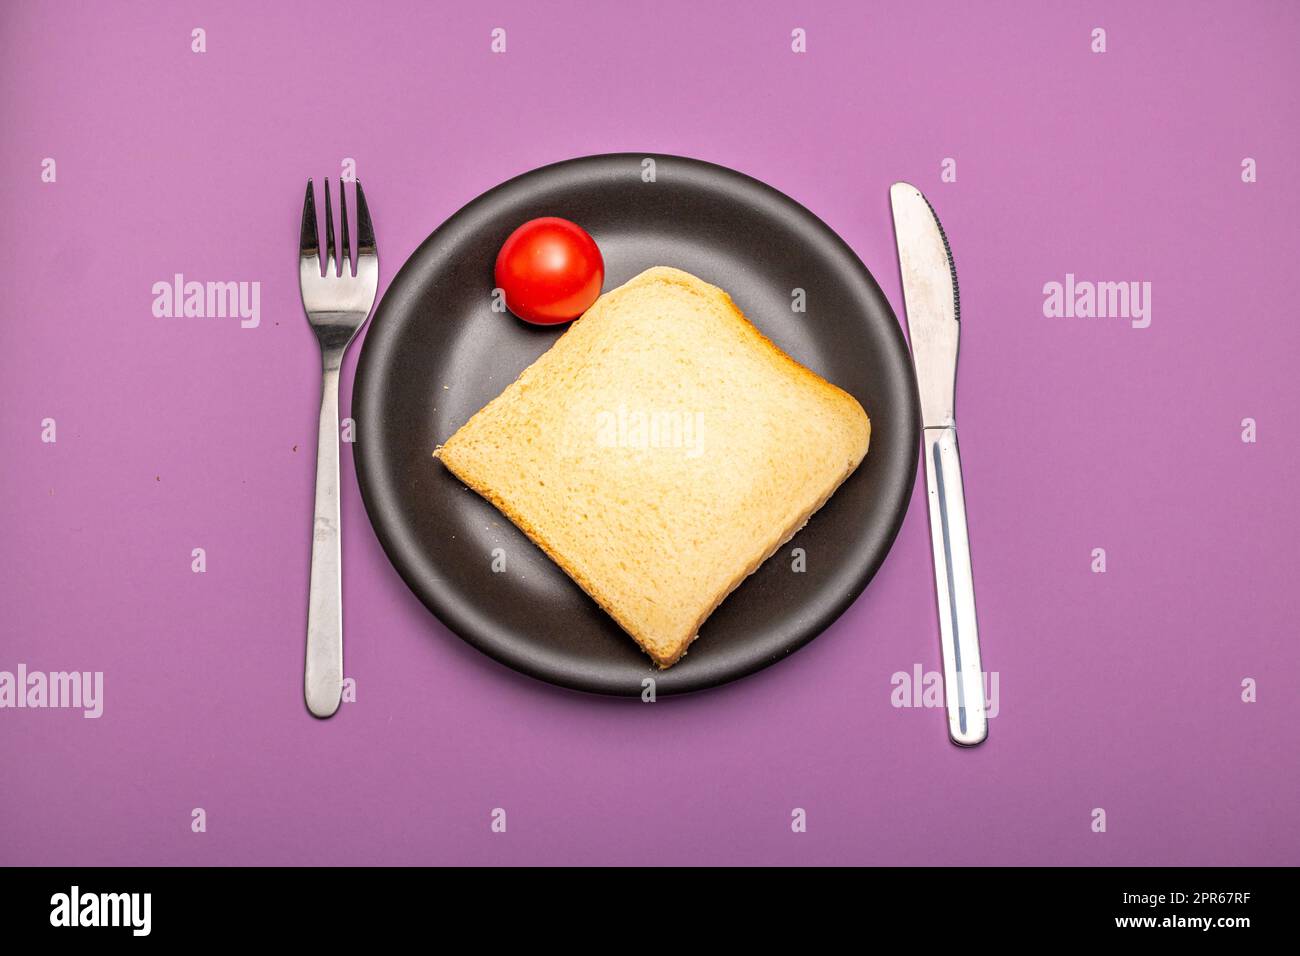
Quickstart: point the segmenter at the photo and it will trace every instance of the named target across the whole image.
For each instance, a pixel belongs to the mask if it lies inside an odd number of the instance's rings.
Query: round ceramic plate
[[[830,228],[796,201],[752,178],[716,165],[680,157],[654,155],[654,181],[646,181],[646,154],[611,154],[564,161],[517,177],[476,198],[444,223],[416,250],[392,281],[365,336],[351,405],[357,428],[355,460],[366,509],[389,559],[412,590],[447,627],[486,654],[524,673],[565,687],[616,695],[641,695],[645,677],[655,677],[657,695],[714,687],[774,663],[816,637],[857,598],[887,555],[905,514],[917,466],[920,422],[912,364],[897,319],[865,265]],[[659,671],[629,636],[500,512],[464,486],[431,457],[432,451],[551,346],[564,329],[534,327],[492,309],[493,265],[500,246],[517,225],[541,215],[569,218],[590,231],[603,253],[608,291],[655,264],[678,267],[726,290],[749,319],[785,352],[859,399],[872,421],[870,449],[862,464],[800,532],[731,594],[705,623],[685,658],[667,671]],[[508,556],[505,571],[493,571],[494,552]],[[795,549],[802,549],[803,571],[795,571]],[[794,310],[798,288],[807,309]]]

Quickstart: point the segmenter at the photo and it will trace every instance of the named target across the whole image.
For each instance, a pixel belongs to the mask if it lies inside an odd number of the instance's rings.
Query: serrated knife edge
[[[955,424],[955,384],[960,326],[957,276],[949,242],[932,205],[920,190],[908,183],[898,182],[891,187],[890,193],[908,328],[918,382],[924,427],[948,427]]]

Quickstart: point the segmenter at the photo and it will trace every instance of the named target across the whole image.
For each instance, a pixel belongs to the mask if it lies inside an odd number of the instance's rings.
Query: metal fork
[[[350,261],[349,225],[344,184],[340,182],[341,254],[337,257],[328,177],[325,181],[325,271],[319,241],[312,179],[307,184],[301,231],[299,276],[302,302],[310,325],[318,341],[322,357],[323,379],[318,438],[314,519],[304,688],[307,707],[318,718],[332,717],[340,704],[342,687],[342,626],[339,483],[339,423],[338,392],[340,368],[346,349],[365,322],[375,301],[379,262],[371,220],[360,182],[356,181],[357,239],[355,270]]]

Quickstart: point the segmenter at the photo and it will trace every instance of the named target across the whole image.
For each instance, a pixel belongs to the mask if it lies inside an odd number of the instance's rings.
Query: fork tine
[[[327,254],[327,275],[337,275],[334,226],[333,220],[331,194],[328,177],[324,177],[326,232]]]
[[[357,222],[357,254],[358,268],[362,254],[375,255],[377,251],[373,229],[369,212],[360,181],[358,178],[355,182],[356,188]]]
[[[319,269],[319,241],[314,198],[313,181],[309,178],[306,190],[301,230],[300,245],[300,257],[315,257]]]
[[[341,234],[340,257],[340,274],[349,277],[355,274],[351,264],[351,247],[349,233],[349,225],[346,198],[346,183],[340,180],[340,218]]]

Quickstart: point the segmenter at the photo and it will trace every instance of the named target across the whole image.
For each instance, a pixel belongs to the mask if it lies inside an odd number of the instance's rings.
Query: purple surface
[[[663,3],[583,12],[558,4],[499,3],[480,13],[416,3],[361,11],[353,4],[10,4],[0,14],[6,272],[0,406],[3,597],[0,669],[103,671],[105,712],[0,709],[0,863],[872,863],[1293,864],[1300,863],[1296,507],[1294,266],[1300,9],[1290,3],[1062,6],[905,4]],[[860,255],[902,314],[887,187],[907,178],[932,196],[956,249],[965,317],[958,399],[985,664],[999,674],[999,709],[986,747],[962,752],[946,743],[942,710],[892,707],[891,674],[940,668],[926,517],[918,495],[880,576],[835,627],[786,662],[720,691],[648,705],[591,698],[536,683],[476,654],[428,615],[388,564],[362,511],[348,444],[343,453],[346,668],[359,698],[325,724],[307,715],[300,692],[318,376],[315,345],[301,313],[293,258],[303,182],[354,158],[377,222],[384,282],[434,226],[484,189],[532,167],[576,155],[617,150],[686,154],[736,167],[785,191],[824,218]],[[153,317],[151,286],[180,272],[190,279],[261,282],[261,322]],[[1043,317],[1043,285],[1065,278],[1152,282],[1152,321]],[[1108,53],[1089,52],[1092,28],[1106,28]],[[807,54],[790,51],[792,28],[807,29]],[[489,52],[496,26],[507,28],[507,54]],[[1108,572],[1091,573],[1092,548],[1106,548]],[[957,159],[957,183],[939,181],[944,157]],[[1258,183],[1241,181],[1243,158],[1258,160]],[[1241,701],[1243,678],[1258,681],[1258,703]],[[191,53],[192,28],[206,29],[207,52]],[[488,827],[495,807],[508,811],[505,835]],[[1258,420],[1258,442],[1241,441],[1244,417]],[[42,419],[57,420],[57,443],[41,442]],[[792,809],[807,810],[807,833],[791,832]],[[195,547],[207,549],[207,573],[190,571]],[[43,158],[56,159],[57,181],[41,182]],[[1106,809],[1107,832],[1092,832],[1093,808]],[[191,810],[202,807],[208,830],[191,832]]]

